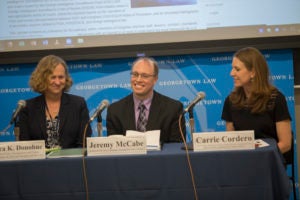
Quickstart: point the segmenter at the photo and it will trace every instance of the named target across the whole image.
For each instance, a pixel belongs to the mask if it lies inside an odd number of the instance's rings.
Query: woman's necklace
[[[47,114],[46,112],[47,116],[48,115],[47,117],[51,119],[55,118],[58,114],[59,112],[60,107],[60,103],[52,104],[50,107],[49,104],[46,103],[45,107],[46,109]]]
[[[48,136],[46,142],[46,147],[49,148],[53,148],[57,146],[59,146],[59,120],[60,122],[58,115],[54,115],[55,112],[52,111],[52,115],[50,112],[47,104],[45,104],[46,116],[47,120],[46,121],[46,132]],[[58,108],[56,113],[58,113],[59,109]],[[53,115],[54,117],[54,118],[52,117]]]

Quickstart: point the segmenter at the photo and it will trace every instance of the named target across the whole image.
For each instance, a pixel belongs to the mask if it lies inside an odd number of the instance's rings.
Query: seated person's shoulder
[[[85,99],[81,96],[76,95],[67,93],[64,93],[62,99],[62,104],[72,104],[70,105],[77,107],[77,106],[79,107],[83,107],[81,106],[85,107],[87,106],[86,103]]]
[[[26,107],[36,106],[37,105],[41,102],[45,100],[42,99],[45,98],[41,95],[34,97],[26,100]]]
[[[182,103],[178,100],[176,100],[174,99],[159,93],[157,93],[159,96],[159,100],[160,98],[161,103],[165,103],[166,105],[175,106],[182,106]]]
[[[130,101],[130,96],[132,95],[129,95],[125,97],[120,99],[121,100],[116,101],[111,103],[108,108],[111,109],[119,109],[119,107],[121,107],[125,105]]]
[[[74,100],[79,99],[85,99],[81,96],[78,95],[67,93],[62,94],[66,96],[69,98],[76,99]]]
[[[273,89],[273,90],[271,94],[271,100],[276,101],[274,102],[279,102],[277,101],[282,102],[282,101],[285,102],[286,100],[285,95],[279,90],[277,88]]]

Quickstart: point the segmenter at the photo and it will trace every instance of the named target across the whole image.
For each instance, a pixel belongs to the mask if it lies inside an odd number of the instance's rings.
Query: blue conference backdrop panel
[[[225,123],[220,119],[224,100],[233,88],[233,81],[229,74],[231,69],[232,53],[218,53],[216,54],[184,55],[185,56],[167,56],[155,57],[159,64],[160,68],[159,79],[155,87],[158,92],[179,100],[186,106],[194,99],[198,92],[202,91],[206,93],[206,97],[194,107],[195,132],[212,131],[221,131],[225,130]],[[122,59],[94,60],[68,62],[69,70],[74,81],[74,84],[70,92],[71,93],[85,97],[91,114],[93,113],[98,105],[103,99],[107,99],[111,103],[131,93],[130,82],[130,70],[134,58]],[[1,102],[0,107],[1,111],[0,118],[0,130],[3,130],[9,123],[12,113],[20,99],[24,100],[39,95],[30,89],[28,83],[30,75],[37,63],[32,64],[0,65],[0,96]],[[292,52],[289,50],[274,50],[263,52],[268,62],[271,72],[270,80],[285,94],[288,104],[289,110],[293,119],[295,115],[294,106],[294,88],[293,63]],[[0,141],[14,140],[13,127],[4,132],[1,132]],[[102,113],[103,123],[103,134],[106,135],[105,119],[106,115],[106,110]],[[97,135],[96,123],[93,121],[93,136]],[[186,113],[187,129],[189,131],[188,115]],[[293,120],[293,128],[295,133],[295,120]],[[190,139],[189,133],[186,140]]]
[[[233,88],[233,82],[230,76],[232,56],[233,52],[221,53],[169,56],[165,56],[155,57],[160,67],[159,78],[155,88],[158,92],[179,100],[183,103],[185,107],[194,99],[198,92],[203,91],[206,95],[205,99],[196,104],[193,110],[195,123],[195,132],[220,131],[225,131],[225,123],[220,119],[224,100]],[[86,99],[91,115],[102,100],[107,99],[111,103],[116,101],[131,93],[130,80],[130,72],[132,63],[135,58],[124,58],[122,59],[115,59],[72,61],[68,62],[69,70],[74,81],[74,85],[70,91],[70,93],[82,96]],[[39,95],[32,91],[28,85],[30,75],[37,63],[27,64],[0,65],[0,97],[1,101],[0,108],[1,112],[0,117],[0,130],[3,130],[8,124],[18,101],[22,99],[24,100]],[[269,65],[271,73],[270,80],[283,92],[286,97],[290,113],[293,119],[292,124],[295,134],[294,86],[293,63],[293,56],[291,50],[288,49],[284,50],[275,50],[263,51]],[[7,141],[14,140],[13,126],[6,131],[0,133],[0,141]],[[106,129],[105,124],[106,110],[102,113],[103,123],[103,135],[106,135]],[[96,119],[92,124],[93,132],[93,136],[97,136]],[[189,119],[187,114],[185,114],[187,130],[189,131]],[[191,138],[190,134],[187,134],[187,142]]]

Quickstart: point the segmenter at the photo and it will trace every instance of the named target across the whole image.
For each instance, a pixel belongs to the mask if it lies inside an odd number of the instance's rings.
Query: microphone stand
[[[97,127],[98,137],[102,137],[102,119],[101,112],[97,117]]]
[[[189,117],[190,129],[191,137],[194,132],[194,122],[193,109],[191,109],[187,112],[189,112]]]
[[[193,138],[194,128],[194,122],[193,109],[191,109],[187,112],[189,112],[189,118],[190,128],[191,142]]]
[[[19,140],[20,133],[20,129],[18,125],[17,124],[16,119],[14,122],[14,128],[13,132],[15,136],[15,141],[19,141],[20,139]],[[11,127],[12,124],[10,122],[7,127],[0,131],[0,135],[5,134],[7,130]]]
[[[8,124],[7,127],[6,127],[2,130],[0,131],[0,135],[4,135],[6,132],[11,126],[11,124]]]
[[[193,144],[192,140],[193,140],[194,127],[194,123],[193,110],[191,107],[188,111],[189,115],[190,132],[191,137],[191,141],[185,145],[187,146],[183,147],[187,150],[193,150]]]
[[[17,123],[17,120],[15,120],[14,123],[14,130],[15,140],[18,141],[20,140],[20,129]]]
[[[10,122],[4,129],[0,131],[0,135],[5,134],[8,129],[11,128],[12,124],[14,124],[14,127],[16,127],[16,123],[17,125],[16,121],[18,120],[14,119],[15,120],[11,121]],[[17,133],[19,133],[19,129],[16,129]],[[15,128],[14,129],[14,134],[15,132]]]

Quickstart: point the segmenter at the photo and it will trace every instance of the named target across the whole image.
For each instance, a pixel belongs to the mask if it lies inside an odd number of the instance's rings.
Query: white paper
[[[260,139],[256,139],[255,142],[255,147],[257,147],[257,148],[269,146],[269,144],[264,141]]]
[[[155,130],[143,132],[141,132],[133,130],[127,130],[126,132],[126,136],[138,136],[142,134],[146,135],[147,150],[159,150],[161,149],[160,140],[160,130]]]

